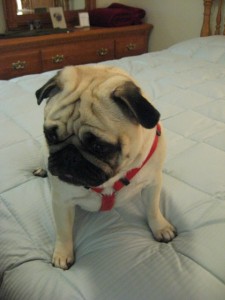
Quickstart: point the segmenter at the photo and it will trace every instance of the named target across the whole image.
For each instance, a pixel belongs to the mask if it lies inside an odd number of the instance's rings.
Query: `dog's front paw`
[[[171,224],[163,217],[160,218],[151,220],[150,222],[149,220],[149,224],[154,237],[157,241],[167,243],[173,240],[177,235],[175,227]]]
[[[157,230],[153,232],[154,237],[157,241],[167,243],[173,240],[176,236],[177,235],[176,232],[175,228],[171,225],[170,225],[163,228]]]
[[[58,246],[56,245],[53,255],[52,261],[52,265],[55,267],[60,268],[64,270],[68,270],[74,263],[75,260],[73,250],[71,247],[64,247]]]

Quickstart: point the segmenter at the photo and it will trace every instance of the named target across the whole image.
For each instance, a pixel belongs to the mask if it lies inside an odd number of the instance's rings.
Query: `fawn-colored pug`
[[[149,225],[156,241],[169,242],[176,236],[175,229],[162,215],[159,208],[160,194],[162,183],[162,169],[165,153],[165,145],[163,128],[159,122],[160,114],[146,98],[138,86],[130,76],[118,68],[102,66],[71,66],[65,68],[36,92],[39,105],[43,99],[48,98],[44,115],[44,132],[49,149],[48,168],[51,180],[53,208],[57,232],[55,248],[52,261],[54,266],[67,270],[74,261],[74,248],[73,229],[75,214],[75,206],[78,205],[88,211],[108,210],[121,205],[125,205],[130,197],[141,192],[142,197],[148,200],[147,212]]]

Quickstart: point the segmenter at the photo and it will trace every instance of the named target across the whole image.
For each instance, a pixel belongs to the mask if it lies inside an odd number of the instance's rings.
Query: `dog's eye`
[[[96,136],[91,133],[87,133],[85,136],[83,143],[83,146],[84,144],[85,148],[88,148],[88,150],[95,154],[100,154],[104,152],[104,147],[105,149],[103,142],[99,140]]]
[[[94,153],[99,154],[103,154],[105,152],[106,148],[106,147],[99,143],[96,142],[91,145],[91,149]]]
[[[86,134],[83,140],[83,143],[82,143],[87,150],[98,157],[101,158],[105,156],[108,156],[114,153],[118,150],[118,146],[117,145],[113,145],[101,140],[101,139],[91,133],[86,133]]]

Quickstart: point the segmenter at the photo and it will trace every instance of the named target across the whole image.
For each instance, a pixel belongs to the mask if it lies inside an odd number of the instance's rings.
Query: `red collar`
[[[158,143],[158,138],[161,134],[161,128],[159,122],[156,127],[156,135],[148,155],[142,164],[139,168],[134,168],[127,172],[126,176],[120,179],[114,183],[113,188],[114,192],[110,195],[108,195],[101,192],[103,192],[103,188],[95,187],[91,188],[91,190],[102,195],[102,202],[101,206],[100,211],[108,211],[112,209],[114,205],[115,201],[115,193],[122,189],[122,188],[130,183],[130,181],[140,170],[147,162],[151,157],[154,153],[157,147]]]

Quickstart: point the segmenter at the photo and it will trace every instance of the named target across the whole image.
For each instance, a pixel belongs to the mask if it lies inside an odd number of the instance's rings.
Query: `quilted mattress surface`
[[[43,179],[32,176],[32,171],[39,166],[45,167],[46,153],[42,129],[44,105],[37,106],[34,92],[56,73],[50,72],[37,75],[31,75],[0,82],[0,253],[0,300],[7,300],[85,300],[177,300],[181,299],[202,300],[225,300],[225,37],[209,37],[196,39],[178,44],[163,51],[106,62],[105,64],[119,66],[132,75],[160,110],[167,137],[167,156],[164,168],[164,179],[161,197],[161,207],[164,214],[177,227],[178,235],[170,244],[159,243],[154,240],[147,225],[145,206],[140,195],[134,196],[126,206],[108,212],[94,213],[79,210],[76,222],[76,263],[67,272],[52,267],[51,262],[55,235],[48,178]]]

